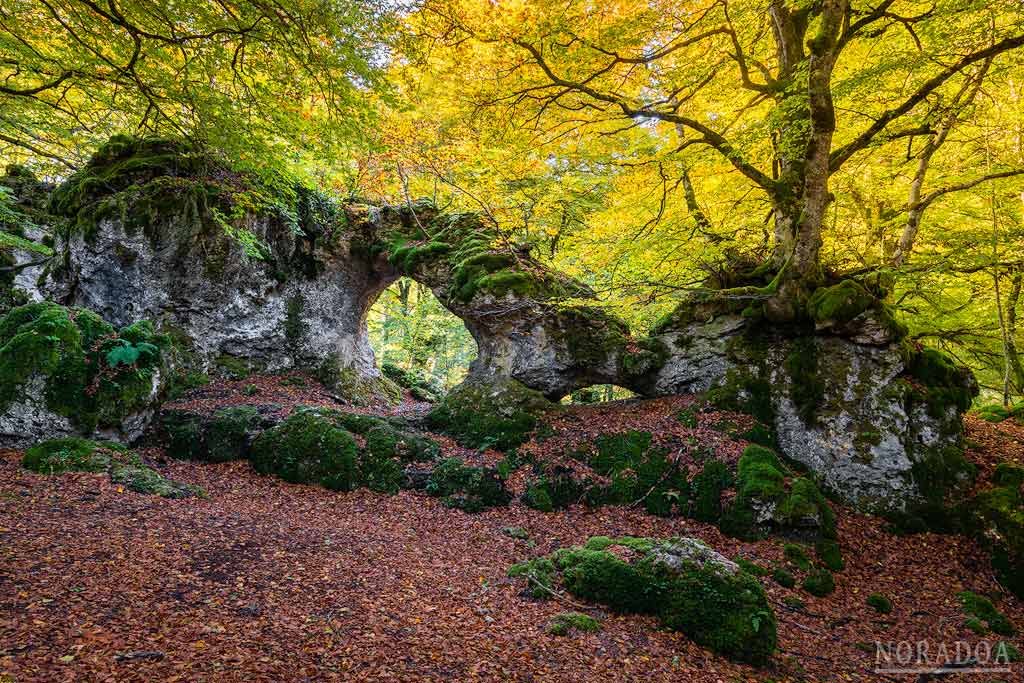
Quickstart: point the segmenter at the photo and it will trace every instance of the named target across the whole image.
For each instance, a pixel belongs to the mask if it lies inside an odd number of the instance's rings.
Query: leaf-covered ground
[[[0,452],[0,671],[18,681],[224,681],[417,680],[843,681],[916,680],[875,674],[874,641],[981,641],[967,628],[955,593],[962,590],[999,594],[983,553],[967,539],[932,535],[897,537],[884,532],[882,520],[838,511],[846,569],[836,574],[837,591],[824,599],[762,579],[778,614],[781,652],[761,671],[733,664],[690,643],[682,634],[659,630],[654,619],[590,612],[603,619],[601,632],[560,637],[546,633],[549,620],[572,606],[522,597],[522,585],[506,578],[505,571],[514,562],[598,535],[695,535],[729,556],[741,555],[768,567],[782,560],[780,539],[743,543],[724,536],[714,527],[685,519],[662,519],[623,507],[540,513],[518,503],[473,515],[445,508],[438,500],[411,491],[389,496],[367,492],[337,493],[256,475],[245,461],[215,465],[171,460],[157,447],[142,453],[167,476],[205,488],[208,499],[169,500],[123,491],[102,475],[74,473],[51,478],[21,469],[19,451]],[[1024,460],[1024,429],[1010,424],[993,426],[967,418],[975,461]],[[573,410],[558,428],[584,433],[602,420],[626,420],[642,428],[644,405],[633,404],[626,419],[607,406]],[[864,603],[876,591],[893,598],[894,613],[880,616]],[[1024,604],[1005,597],[998,606],[1019,627],[1024,627]],[[502,529],[524,527],[530,540],[513,539]],[[994,680],[1024,680],[1022,665]],[[666,412],[652,401],[649,428]],[[804,600],[804,609],[786,608],[786,597]]]

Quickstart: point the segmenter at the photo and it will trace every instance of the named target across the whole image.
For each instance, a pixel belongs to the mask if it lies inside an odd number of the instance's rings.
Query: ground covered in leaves
[[[550,514],[531,510],[518,501],[474,515],[447,508],[439,500],[410,490],[391,496],[368,492],[338,493],[257,475],[246,461],[212,464],[172,460],[157,446],[141,452],[165,476],[203,488],[209,496],[175,501],[129,492],[99,474],[38,475],[20,467],[21,452],[0,452],[0,671],[16,681],[310,681],[328,680],[705,681],[914,681],[916,676],[875,675],[875,641],[994,642],[967,629],[957,593],[964,590],[1000,597],[997,607],[1019,627],[1024,627],[1024,605],[999,591],[984,553],[968,539],[927,534],[899,537],[886,532],[884,521],[839,510],[839,537],[847,567],[835,575],[836,591],[823,599],[761,579],[778,616],[780,651],[763,670],[734,664],[695,645],[682,634],[659,629],[654,618],[610,614],[584,605],[525,597],[522,583],[505,577],[509,565],[596,536],[697,536],[728,557],[740,556],[767,567],[782,562],[783,543],[779,538],[745,543],[724,536],[713,526],[681,518],[658,518],[631,507],[574,508]],[[687,401],[651,403],[646,422],[642,402],[624,411],[608,406],[574,409],[555,419],[556,438],[585,440],[602,425],[664,433],[679,423],[665,419]],[[1010,423],[991,425],[968,417],[972,459],[986,467],[998,458],[1024,462],[1024,429]],[[582,609],[602,623],[599,631],[556,636],[547,630],[558,614]],[[304,388],[254,383],[258,391],[287,407],[309,401]],[[736,447],[709,426],[719,418],[703,413],[692,433],[705,434],[709,447],[727,457]],[[865,603],[872,592],[892,599],[893,612],[881,615]],[[1016,663],[1011,673],[962,680],[1024,680],[1024,668]],[[233,401],[237,392],[212,388],[211,407]],[[446,451],[456,448],[449,440],[439,439]]]

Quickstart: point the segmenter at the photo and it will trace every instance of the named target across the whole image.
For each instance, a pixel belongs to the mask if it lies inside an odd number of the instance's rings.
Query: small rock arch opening
[[[577,389],[562,399],[562,403],[576,405],[583,405],[603,403],[640,397],[640,395],[629,389],[613,384],[598,384]]]
[[[401,384],[409,384],[418,379],[424,381],[438,394],[462,382],[478,353],[477,343],[461,319],[448,310],[437,298],[428,286],[407,277],[400,277],[381,292],[369,309],[366,321],[369,340],[374,352],[378,368],[387,376]]]

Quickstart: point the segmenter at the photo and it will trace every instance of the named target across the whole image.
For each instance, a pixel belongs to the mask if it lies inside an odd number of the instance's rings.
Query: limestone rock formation
[[[149,318],[170,340],[166,358],[173,371],[184,367],[243,374],[250,370],[311,369],[352,401],[395,392],[376,367],[366,331],[366,314],[379,293],[398,277],[408,276],[430,287],[442,304],[465,322],[480,351],[465,385],[435,411],[435,422],[468,432],[462,438],[482,445],[489,440],[477,431],[497,420],[502,443],[512,447],[538,411],[576,389],[606,382],[649,396],[708,391],[719,405],[747,410],[772,428],[783,450],[845,500],[866,508],[901,508],[914,501],[933,501],[969,474],[960,455],[960,416],[975,391],[969,374],[937,354],[913,347],[882,302],[886,282],[843,280],[815,290],[804,304],[803,324],[782,330],[765,323],[757,294],[774,286],[762,280],[738,282],[749,305],[698,298],[686,303],[647,336],[634,336],[623,322],[590,305],[594,294],[584,285],[554,271],[505,239],[484,218],[471,214],[446,214],[424,201],[393,207],[355,202],[343,205],[303,188],[271,186],[179,142],[114,138],[80,171],[52,193],[49,209],[66,220],[44,292],[62,304],[88,307],[118,326]],[[476,409],[482,420],[461,414]]]

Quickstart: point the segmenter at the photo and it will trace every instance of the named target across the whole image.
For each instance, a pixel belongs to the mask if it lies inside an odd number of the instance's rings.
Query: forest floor
[[[969,539],[929,534],[899,537],[886,532],[884,521],[837,508],[845,569],[836,574],[836,591],[823,599],[761,579],[779,618],[779,653],[762,670],[734,664],[693,644],[682,634],[659,629],[654,618],[601,613],[602,631],[561,637],[546,632],[551,617],[576,607],[523,597],[521,584],[505,577],[509,564],[599,535],[697,536],[728,557],[741,556],[768,567],[782,560],[782,540],[741,542],[722,535],[714,526],[680,518],[657,518],[624,506],[541,513],[519,503],[473,515],[445,508],[439,500],[406,490],[392,497],[365,491],[338,493],[255,474],[247,461],[213,464],[172,460],[155,447],[142,452],[168,477],[203,487],[209,497],[172,500],[124,491],[99,474],[38,475],[21,468],[19,451],[0,452],[0,682],[426,680],[779,682],[784,681],[916,681],[917,675],[876,674],[876,642],[927,641],[934,647],[997,640],[967,631],[956,593],[965,590],[1000,596],[984,553]],[[992,425],[967,417],[972,458],[988,470],[995,458],[1024,462],[1024,428],[1012,424]],[[1024,681],[1024,664],[1002,674],[950,676],[946,681]],[[264,380],[283,406],[308,401],[310,393]],[[997,605],[1019,627],[1024,628],[1024,604],[1006,596]],[[893,598],[894,612],[882,616],[864,603],[876,591]],[[580,428],[610,409],[607,405],[570,411]],[[530,539],[511,538],[504,529],[522,526]],[[227,389],[214,403],[233,402],[236,392]],[[634,419],[641,420],[643,402],[632,402]],[[803,609],[786,607],[794,596],[805,602]],[[405,404],[402,411],[421,412],[422,406]]]

